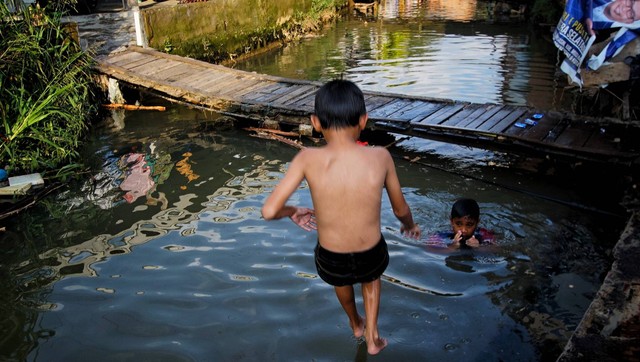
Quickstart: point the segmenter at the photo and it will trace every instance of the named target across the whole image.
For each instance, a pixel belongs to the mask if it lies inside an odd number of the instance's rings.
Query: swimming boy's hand
[[[303,229],[307,231],[317,230],[317,226],[315,218],[315,212],[313,209],[296,207],[295,212],[289,217],[292,221]]]
[[[474,236],[473,236],[465,241],[466,245],[470,247],[479,247],[480,245],[480,243],[478,239]]]
[[[403,224],[401,227],[401,231],[402,235],[416,239],[419,239],[421,235],[421,231],[418,225],[417,224],[413,224],[413,226],[409,228],[406,228]]]
[[[453,242],[457,244],[459,244],[462,240],[462,231],[458,231],[454,236],[453,238]]]
[[[464,244],[469,247],[479,247],[480,243],[478,239],[474,235],[464,241]],[[459,246],[463,240],[462,231],[458,231],[454,236],[452,245]]]

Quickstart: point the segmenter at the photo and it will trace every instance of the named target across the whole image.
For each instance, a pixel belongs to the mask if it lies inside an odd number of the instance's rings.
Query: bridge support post
[[[125,103],[125,99],[121,91],[118,80],[113,78],[109,78],[107,88],[108,86],[108,97],[110,102],[114,104],[123,104]]]
[[[136,45],[142,47],[147,47],[145,33],[144,35],[144,30],[141,24],[141,18],[139,6],[135,6],[133,9],[134,22],[136,37]]]
[[[300,124],[298,128],[298,130],[299,134],[303,136],[307,136],[311,137],[313,133],[313,127],[310,125],[304,124]]]

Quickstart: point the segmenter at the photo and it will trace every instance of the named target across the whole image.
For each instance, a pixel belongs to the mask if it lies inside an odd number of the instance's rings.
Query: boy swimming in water
[[[456,200],[452,207],[450,215],[450,220],[452,232],[439,233],[431,237],[427,242],[427,246],[446,247],[456,249],[464,246],[473,248],[478,247],[482,244],[494,244],[494,236],[492,232],[483,228],[478,228],[480,216],[480,211],[478,203],[474,199],[466,198]]]
[[[365,128],[368,117],[362,92],[354,83],[344,80],[332,80],[318,90],[315,100],[315,112],[311,117],[311,122],[315,130],[323,134],[326,144],[322,147],[304,149],[295,156],[283,178],[266,201],[262,209],[262,215],[267,220],[288,217],[306,231],[317,230],[318,240],[315,250],[315,261],[318,274],[323,280],[334,287],[336,295],[347,316],[356,338],[365,337],[369,354],[377,354],[387,345],[387,341],[379,336],[377,324],[381,284],[380,277],[388,265],[389,257],[386,243],[381,233],[380,215],[382,191],[386,189],[394,214],[401,223],[401,233],[419,239],[420,230],[413,220],[411,211],[404,198],[391,154],[384,148],[360,146],[357,142],[361,131]],[[285,204],[304,179],[308,182],[314,209],[293,206]],[[361,283],[366,318],[361,317],[357,310],[353,285]]]

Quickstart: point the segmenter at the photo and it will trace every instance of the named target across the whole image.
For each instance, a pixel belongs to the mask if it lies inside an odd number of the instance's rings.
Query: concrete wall
[[[157,50],[208,61],[215,62],[256,50],[274,41],[283,40],[292,29],[300,26],[300,21],[307,16],[316,16],[312,7],[313,3],[332,1],[303,0],[210,0],[205,2],[196,2],[159,7],[153,7],[141,10],[148,46]],[[339,6],[345,6],[348,0],[332,0]]]

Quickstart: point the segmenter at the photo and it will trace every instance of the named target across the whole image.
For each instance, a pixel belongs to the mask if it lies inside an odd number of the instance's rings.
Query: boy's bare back
[[[326,249],[336,252],[353,252],[367,250],[376,245],[380,239],[380,216],[381,194],[387,174],[392,166],[390,155],[384,148],[364,147],[353,143],[348,145],[332,145],[306,151],[300,155],[306,179],[310,187],[317,220],[319,242]]]
[[[402,194],[392,158],[386,149],[378,147],[364,147],[352,142],[333,142],[323,147],[303,150],[293,160],[286,175],[271,196],[277,200],[279,194],[288,195],[292,188],[298,186],[302,179],[306,179],[310,187],[317,223],[319,242],[325,249],[341,253],[368,250],[380,241],[380,213],[382,190],[386,186],[394,211],[398,209],[401,214],[409,210]]]

